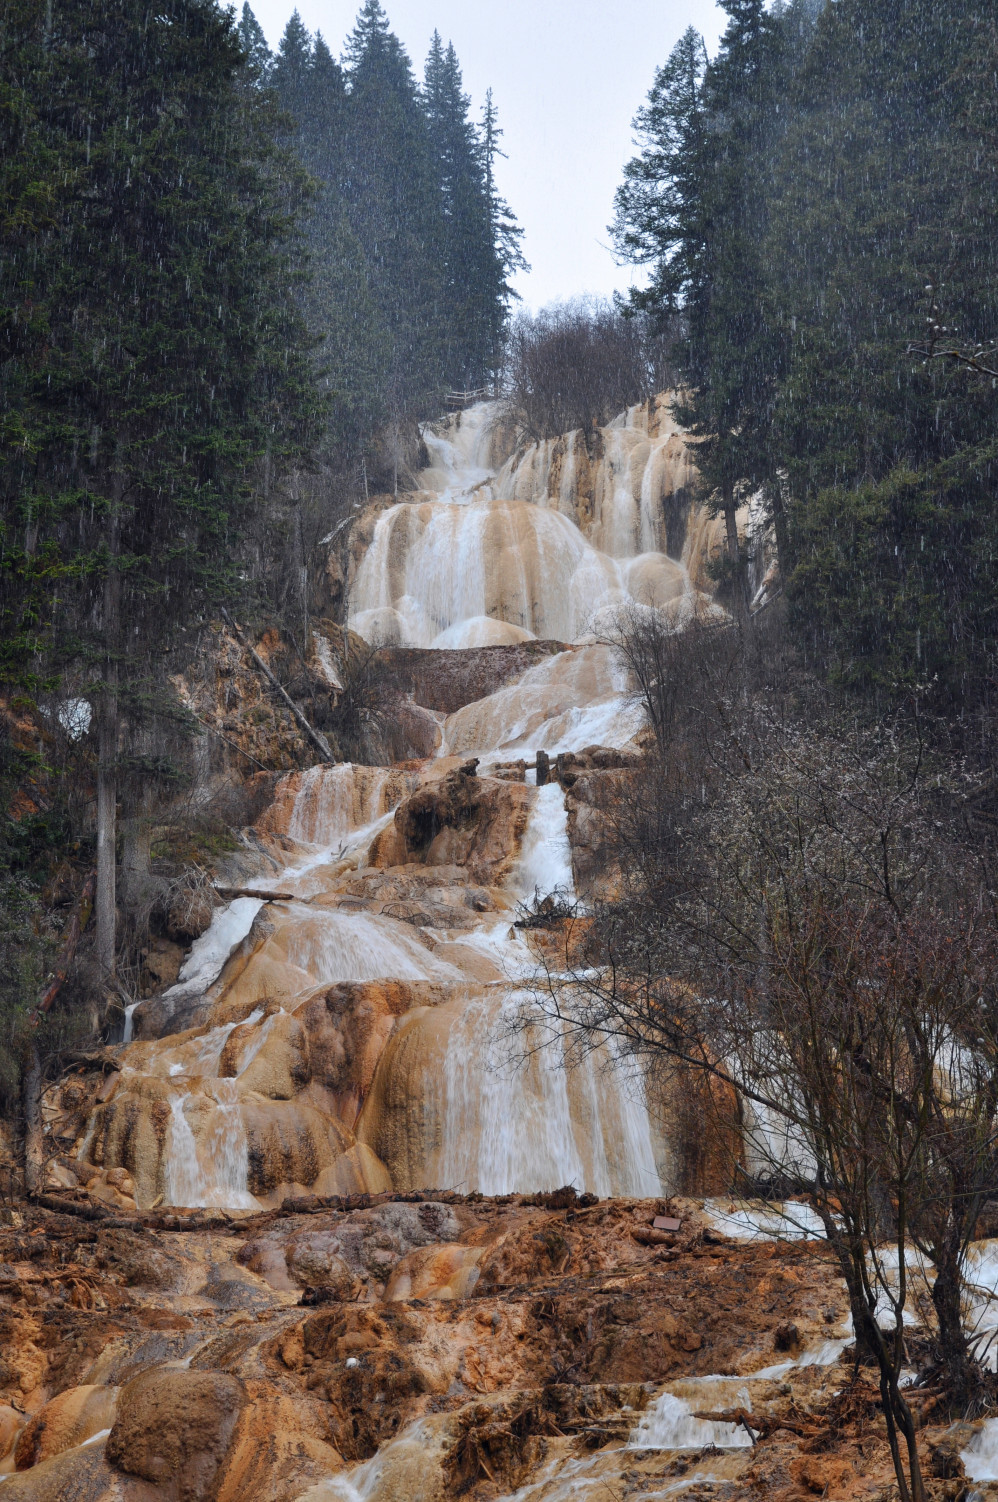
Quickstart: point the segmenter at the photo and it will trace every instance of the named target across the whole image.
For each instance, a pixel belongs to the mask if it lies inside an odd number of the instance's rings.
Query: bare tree
[[[653,395],[652,375],[662,363],[659,350],[646,351],[644,329],[639,320],[626,318],[610,304],[581,299],[542,310],[536,317],[522,316],[512,326],[507,353],[505,411],[526,438],[536,440],[554,437],[579,428],[588,434],[625,408]]]
[[[630,814],[618,814],[618,835],[635,843],[620,863],[626,878],[621,900],[600,908],[568,985],[553,979],[537,988],[531,1007],[580,1049],[606,1044],[715,1083],[701,1098],[721,1112],[732,1098],[740,1102],[743,1186],[805,1193],[819,1216],[848,1288],[859,1358],[876,1363],[896,1475],[903,1502],[923,1499],[913,1404],[943,1395],[952,1408],[964,1413],[985,1401],[987,1384],[960,1318],[965,1255],[988,1185],[994,1182],[998,1089],[998,928],[989,891],[974,858],[952,835],[954,811],[974,780],[932,760],[915,721],[865,727],[817,709],[804,682],[760,688],[760,665],[739,667],[723,634],[691,642],[692,690],[675,687],[682,645],[649,631],[628,641],[628,652],[650,710],[658,748]],[[904,1317],[912,1299],[911,1257],[934,1262],[935,1362],[914,1396],[903,1389]]]

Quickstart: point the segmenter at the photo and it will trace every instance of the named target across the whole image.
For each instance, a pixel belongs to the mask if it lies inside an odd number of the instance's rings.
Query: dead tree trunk
[[[116,813],[117,791],[115,764],[117,756],[117,697],[114,670],[109,667],[99,710],[99,732],[97,798],[97,864],[95,909],[96,915],[96,956],[102,980],[108,982],[113,977],[115,964],[116,910]]]
[[[96,936],[96,956],[102,982],[110,983],[114,977],[116,936],[116,828],[118,729],[118,648],[120,605],[120,581],[117,563],[119,545],[120,509],[124,493],[123,478],[118,476],[113,487],[113,511],[109,522],[108,541],[109,558],[104,583],[103,612],[104,662],[103,682],[98,709],[97,844],[97,866],[95,908]]]
[[[32,1197],[41,1190],[44,1171],[44,1143],[41,1107],[42,1073],[38,1044],[33,1037],[27,1045],[21,1090],[24,1131],[24,1180],[26,1193]]]
[[[329,744],[323,735],[313,727],[274,675],[269,667],[244,637],[240,629],[226,610],[221,609],[222,618],[227,623],[239,642],[249,654],[251,659],[280,697],[292,714],[296,722],[317,750],[324,761],[331,764],[335,764],[335,758]]]

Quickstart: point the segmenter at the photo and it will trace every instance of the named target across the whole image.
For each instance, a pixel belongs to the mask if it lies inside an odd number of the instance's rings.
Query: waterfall
[[[383,812],[383,796],[389,776],[388,769],[358,767],[349,762],[332,766],[315,766],[303,773],[292,807],[288,828],[289,837],[300,842],[330,848],[343,843],[373,823]]]
[[[530,1021],[536,998],[531,991],[507,986],[467,1004],[449,1035],[445,1058],[441,1113],[443,1125],[437,1182],[487,1194],[505,1194],[527,1186],[544,1191],[572,1184],[580,1193],[652,1195],[661,1191],[642,1079],[603,1045],[579,1059],[570,1059],[559,1027]],[[574,893],[564,794],[556,782],[537,789],[511,887],[521,899],[557,892],[570,901]],[[522,958],[509,952],[508,975],[522,967]]]
[[[511,885],[521,899],[530,901],[536,892],[543,896],[557,891],[569,900],[575,898],[564,794],[558,782],[551,782],[536,790],[532,811]]]
[[[202,1097],[178,1092],[171,1101],[168,1134],[165,1199],[171,1205],[189,1207],[219,1207],[229,1209],[256,1209],[259,1203],[248,1190],[248,1146],[236,1081],[212,1080],[211,1094]],[[207,1119],[196,1136],[186,1113],[189,1105],[201,1110]]]
[[[254,1208],[293,1182],[333,1184],[346,1152],[398,1184],[450,1186],[493,1194],[574,1186],[581,1192],[646,1196],[662,1192],[642,1070],[607,1042],[579,1058],[558,1022],[547,1019],[536,977],[539,950],[513,924],[515,903],[552,895],[575,902],[566,797],[556,781],[496,804],[496,838],[507,842],[475,871],[461,827],[438,868],[412,861],[407,834],[389,828],[398,802],[444,773],[425,762],[377,768],[346,763],[287,773],[247,842],[262,860],[238,885],[263,892],[220,904],[169,992],[188,1031],[136,1042],[128,1008],[121,1068],[99,1132],[93,1116],[79,1152],[100,1152],[105,1167],[131,1162],[127,1123],[140,1120],[153,1162],[136,1168],[137,1196],[176,1205]],[[439,708],[441,756],[478,757],[483,779],[496,762],[629,745],[644,728],[644,712],[619,654],[608,644],[620,609],[659,612],[673,630],[694,610],[714,609],[701,588],[717,528],[690,508],[690,458],[663,401],[632,408],[595,435],[577,431],[509,453],[510,433],[496,423],[496,405],[484,402],[422,431],[428,461],[414,494],[375,501],[354,534],[348,583],[348,624],[370,643],[454,651],[546,641],[554,647],[512,656],[520,669],[509,679],[508,654],[431,661],[456,709]],[[341,681],[328,642],[316,637],[317,660],[333,692]],[[450,695],[452,661],[456,688],[470,671],[481,697]],[[249,1191],[251,1146],[258,1197]]]

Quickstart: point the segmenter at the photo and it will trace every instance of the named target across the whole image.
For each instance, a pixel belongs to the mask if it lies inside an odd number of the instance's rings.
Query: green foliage
[[[845,680],[879,691],[932,679],[963,703],[983,695],[993,674],[994,618],[986,579],[998,542],[993,504],[995,399],[990,382],[954,365],[919,357],[932,288],[950,333],[987,344],[998,335],[998,143],[992,103],[998,29],[972,0],[843,0],[821,7],[803,1],[768,11],[756,0],[729,0],[730,22],[716,59],[698,72],[697,38],[688,34],[661,71],[638,121],[641,148],[618,194],[617,245],[626,257],[651,266],[651,284],[633,300],[662,318],[681,310],[688,333],[678,355],[688,396],[678,409],[699,440],[705,482],[722,493],[763,486],[772,506],[795,630],[815,661]]]
[[[0,377],[0,583],[6,676],[19,671],[31,687],[39,686],[37,663],[121,653],[122,643],[109,640],[107,580],[120,580],[119,610],[144,653],[161,649],[192,609],[231,590],[238,567],[239,518],[249,504],[248,468],[265,454],[271,464],[301,453],[314,427],[313,381],[304,330],[292,299],[294,223],[305,190],[302,175],[275,145],[276,110],[268,96],[242,89],[243,54],[231,18],[203,0],[172,0],[152,15],[134,0],[60,6],[50,35],[45,4],[22,0],[4,30],[0,71],[16,106],[17,155],[32,164],[31,176],[8,173],[6,220],[14,225],[0,273],[5,339]],[[44,193],[33,181],[40,167],[46,176]]]
[[[303,299],[309,324],[321,341],[317,358],[330,399],[329,442],[343,457],[360,452],[379,426],[420,419],[437,411],[444,387],[476,388],[493,379],[500,368],[512,294],[508,276],[523,263],[517,227],[494,185],[494,167],[500,135],[490,95],[480,130],[471,121],[456,54],[435,35],[421,88],[378,0],[366,0],[347,43],[341,68],[319,34],[311,38],[296,12],[289,21],[269,77],[295,126],[288,140],[318,187],[306,225],[310,280]]]
[[[479,136],[469,116],[470,100],[464,95],[458,59],[451,43],[445,50],[435,31],[426,63],[423,100],[437,174],[441,185],[443,214],[442,265],[447,316],[443,369],[445,384],[460,390],[477,389],[496,374],[501,364],[511,291],[506,280],[511,266],[523,264],[516,243],[517,232],[506,217],[504,228],[500,228],[504,208],[495,191],[493,165],[499,142],[491,93],[487,101],[483,135]]]

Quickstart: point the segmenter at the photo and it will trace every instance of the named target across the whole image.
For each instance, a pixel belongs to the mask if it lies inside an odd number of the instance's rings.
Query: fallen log
[[[68,1200],[44,1193],[38,1193],[32,1197],[31,1203],[55,1213],[70,1215],[89,1221],[105,1221],[112,1215],[112,1211],[88,1202]]]
[[[787,1415],[758,1415],[750,1413],[742,1407],[730,1410],[697,1412],[691,1416],[699,1420],[724,1423],[744,1427],[749,1434],[754,1445],[758,1440],[779,1429],[784,1429],[802,1438],[810,1438],[821,1432],[823,1426]]]
[[[299,727],[315,747],[324,761],[330,764],[335,764],[335,757],[325,737],[313,727],[280,683],[269,667],[244,637],[240,629],[225,609],[221,608],[220,613],[240,643],[249,654],[252,660],[290,711]]]
[[[294,894],[242,887],[233,887],[214,885],[213,890],[222,898],[227,901],[242,897],[255,898],[271,902],[288,902],[302,900],[295,897]]]

